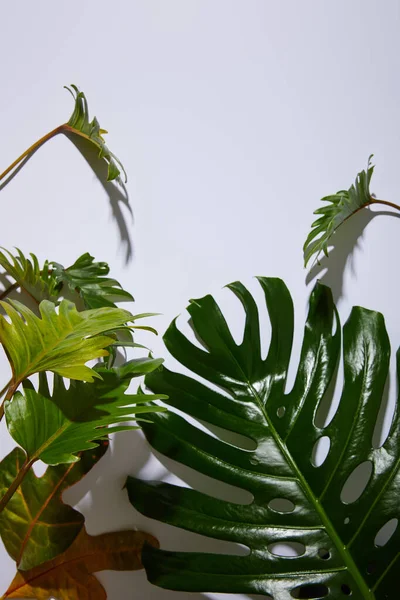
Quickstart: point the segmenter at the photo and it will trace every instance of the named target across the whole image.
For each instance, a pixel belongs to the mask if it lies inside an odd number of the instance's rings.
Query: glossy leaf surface
[[[84,528],[73,544],[65,553],[53,560],[30,571],[18,572],[9,588],[2,598],[12,598],[46,600],[53,598],[57,600],[106,600],[107,596],[103,587],[93,574],[104,570],[125,571],[130,571],[142,569],[140,554],[144,543],[155,546],[159,544],[157,540],[151,535],[138,531],[124,531],[108,533],[96,536],[89,536]]]
[[[81,136],[88,140],[96,146],[99,152],[99,158],[105,159],[108,164],[108,175],[107,180],[110,181],[118,178],[121,170],[124,174],[126,183],[127,178],[125,170],[121,162],[107,147],[103,136],[107,131],[100,128],[100,124],[95,116],[91,122],[89,118],[89,112],[87,100],[85,94],[79,90],[77,86],[71,84],[71,88],[65,86],[74,98],[75,102],[74,110],[67,124],[68,130],[72,133]]]
[[[158,451],[210,477],[251,492],[253,499],[249,505],[226,501],[193,490],[162,482],[147,482],[129,478],[127,484],[130,501],[142,514],[200,534],[247,546],[250,552],[245,556],[192,553],[144,548],[143,560],[150,582],[165,588],[192,591],[263,594],[278,600],[297,598],[345,598],[350,595],[355,600],[396,599],[400,583],[400,527],[396,528],[390,540],[382,547],[374,543],[377,533],[387,522],[399,519],[400,463],[400,425],[397,411],[389,435],[382,447],[373,448],[372,439],[389,365],[390,346],[382,314],[355,307],[343,330],[344,385],[338,410],[326,427],[319,412],[339,357],[341,329],[329,289],[317,284],[312,294],[297,374],[291,391],[285,390],[293,337],[293,306],[287,287],[278,279],[258,278],[265,295],[271,326],[270,346],[266,359],[262,359],[260,338],[267,334],[260,327],[258,309],[252,296],[240,282],[228,286],[242,303],[246,316],[242,343],[236,343],[218,306],[210,295],[192,302],[188,309],[196,336],[204,350],[188,340],[173,321],[164,337],[168,350],[183,365],[200,377],[202,381],[162,368],[146,377],[146,383],[155,394],[160,390],[169,395],[168,404],[211,427],[217,426],[250,438],[256,449],[249,449],[218,439],[172,412],[154,416],[154,422],[143,427],[148,440]],[[343,488],[356,467],[369,460],[372,473],[363,492],[349,503],[341,500]],[[330,438],[330,449],[324,462],[317,468],[313,462],[313,449],[322,436]],[[298,543],[297,556],[280,556],[275,544]]]
[[[362,171],[358,174],[354,184],[347,190],[342,190],[333,195],[324,197],[321,201],[328,204],[314,211],[314,215],[319,215],[317,220],[313,222],[311,231],[307,238],[303,248],[305,267],[313,255],[317,261],[322,251],[327,257],[328,253],[328,247],[332,237],[338,227],[360,209],[371,204],[372,199],[369,187],[374,168],[370,163],[371,157],[369,158],[367,171]]]
[[[37,317],[32,311],[19,302],[11,301],[1,303],[11,322],[8,322],[4,316],[0,314],[0,339],[11,365],[13,376],[13,383],[16,387],[22,380],[37,372],[51,371],[65,377],[86,381],[92,381],[96,373],[84,364],[89,360],[108,355],[106,348],[115,341],[111,338],[100,334],[122,326],[131,320],[131,314],[125,310],[114,308],[104,308],[78,312],[74,304],[66,300],[61,301],[57,312],[55,306],[51,301],[43,300],[39,306],[41,318]]]
[[[43,477],[37,477],[31,469],[0,516],[0,531],[3,542],[8,552],[22,570],[30,569],[51,559],[65,551],[72,543],[83,527],[84,521],[83,515],[62,501],[62,493],[81,479],[104,454],[108,446],[108,442],[104,442],[94,450],[83,454],[79,462],[66,466],[48,467]],[[0,464],[0,498],[14,480],[26,457],[22,449],[16,447]]]
[[[162,361],[154,359],[143,359],[124,364],[122,368],[107,369],[102,367],[97,367],[94,372],[102,379],[97,379],[92,383],[72,380],[67,390],[62,378],[55,374],[53,393],[50,392],[46,374],[41,372],[39,386],[37,391],[29,380],[23,381],[23,393],[17,391],[12,400],[5,403],[5,415],[9,432],[13,438],[25,451],[30,461],[41,459],[46,464],[72,463],[78,460],[77,453],[96,447],[96,440],[103,439],[105,435],[134,428],[127,421],[142,419],[144,414],[165,410],[161,407],[139,404],[143,399],[142,395],[129,395],[124,393],[132,378],[159,366]]]
[[[115,307],[115,302],[132,301],[134,300],[131,294],[123,290],[119,282],[114,279],[107,277],[110,270],[108,264],[104,262],[95,262],[94,258],[89,253],[85,253],[76,260],[75,263],[66,269],[58,263],[52,262],[54,277],[59,285],[67,285],[70,291],[76,291],[80,295],[84,302],[86,308],[100,308],[106,306]]]

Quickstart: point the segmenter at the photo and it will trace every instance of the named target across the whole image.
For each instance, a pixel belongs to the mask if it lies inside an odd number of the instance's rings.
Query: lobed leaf
[[[93,467],[104,454],[109,443],[105,441],[95,449],[83,454],[79,462],[64,466],[48,467],[43,477],[36,477],[32,469],[27,474],[16,492],[0,515],[0,532],[5,548],[21,570],[28,570],[57,556],[67,550],[81,530],[84,524],[84,516],[61,500],[63,492],[76,483]],[[0,497],[2,497],[17,475],[26,458],[25,452],[20,448],[15,448],[0,464]]]
[[[41,318],[37,317],[32,311],[19,302],[0,302],[11,321],[0,315],[0,339],[12,369],[14,387],[16,388],[22,380],[35,373],[46,371],[52,371],[63,377],[92,382],[97,373],[85,365],[87,361],[108,355],[106,347],[114,342],[113,338],[102,334],[124,325],[133,317],[129,312],[116,308],[102,308],[78,312],[74,304],[66,300],[61,301],[57,313],[55,305],[51,302],[44,299],[39,306]]]
[[[259,277],[259,282],[263,290],[271,324],[270,346],[266,359],[261,355],[259,310],[249,291],[238,281],[228,287],[241,301],[246,315],[243,340],[237,345],[215,300],[210,295],[192,302],[188,309],[195,333],[204,350],[188,340],[173,321],[163,338],[171,355],[203,381],[162,368],[146,376],[146,384],[155,394],[161,390],[169,395],[167,403],[192,419],[190,423],[174,412],[155,415],[152,424],[142,424],[146,437],[156,450],[210,477],[251,492],[253,499],[249,505],[231,502],[176,485],[128,478],[127,487],[131,504],[145,515],[199,534],[247,546],[249,550],[245,557],[144,548],[143,560],[150,582],[168,589],[204,592],[263,594],[276,600],[303,598],[378,600],[396,599],[400,585],[399,564],[400,423],[398,406],[389,435],[383,445],[377,448],[372,441],[389,367],[390,346],[382,315],[356,306],[343,329],[344,387],[337,412],[328,424],[323,424],[320,411],[341,351],[341,328],[329,288],[318,284],[311,295],[300,360],[293,388],[285,391],[293,338],[294,305],[282,280]],[[218,439],[193,424],[193,418],[251,439],[254,450]],[[343,490],[357,468],[365,462],[371,473],[357,497],[346,497]],[[331,442],[325,461],[317,465],[312,455],[323,436]],[[283,556],[277,545],[297,543],[295,556]],[[391,526],[391,537],[380,544],[378,533]]]
[[[333,195],[324,197],[321,201],[328,203],[314,212],[315,215],[320,215],[317,220],[312,223],[311,230],[307,238],[303,247],[305,267],[314,254],[317,261],[322,251],[328,257],[328,247],[335,232],[345,221],[362,208],[371,204],[370,182],[374,168],[371,164],[372,155],[369,157],[367,170],[360,171],[357,176],[354,184],[347,190],[340,191]]]
[[[9,432],[13,438],[26,452],[29,461],[41,460],[47,464],[73,463],[79,460],[78,453],[95,448],[99,440],[112,433],[136,428],[126,422],[132,420],[141,421],[146,414],[167,410],[163,407],[135,405],[142,400],[142,395],[124,394],[132,378],[159,367],[162,361],[148,358],[131,361],[119,368],[107,369],[103,367],[96,367],[94,373],[100,378],[91,383],[72,380],[67,390],[62,378],[55,374],[53,394],[50,393],[46,374],[41,372],[37,391],[29,380],[23,381],[23,393],[16,392],[12,401],[5,403],[5,415]],[[153,399],[166,399],[165,395],[156,395]]]
[[[19,286],[25,289],[29,295],[39,302],[45,299],[50,300],[54,300],[58,295],[58,283],[50,269],[47,260],[41,270],[37,257],[32,253],[30,253],[30,259],[26,257],[18,247],[16,257],[7,250],[3,248],[0,252],[0,264]]]
[[[18,598],[22,599],[33,598],[37,600],[49,600],[53,597],[57,600],[106,600],[107,596],[103,587],[93,574],[104,570],[125,571],[130,571],[142,569],[140,554],[144,543],[154,546],[158,545],[157,540],[151,535],[138,531],[124,531],[108,533],[96,536],[89,536],[84,527],[73,544],[64,554],[47,563],[29,571],[18,572],[8,589],[2,598]]]
[[[94,262],[94,258],[89,253],[85,253],[76,260],[74,264],[67,268],[56,262],[51,263],[53,270],[55,279],[58,285],[66,285],[70,291],[78,293],[83,300],[86,308],[115,307],[115,302],[133,301],[134,300],[131,294],[123,289],[120,283],[114,279],[107,277],[110,269],[107,263],[103,262]]]
[[[80,91],[76,85],[71,84],[72,87],[64,86],[71,94],[75,101],[75,105],[74,110],[67,124],[68,128],[67,130],[74,134],[81,136],[93,143],[99,149],[99,158],[105,159],[108,164],[108,175],[107,180],[111,181],[119,178],[121,169],[127,182],[127,178],[125,170],[121,162],[107,147],[103,136],[107,131],[100,128],[100,124],[95,116],[90,122],[88,105],[86,97],[84,93]]]

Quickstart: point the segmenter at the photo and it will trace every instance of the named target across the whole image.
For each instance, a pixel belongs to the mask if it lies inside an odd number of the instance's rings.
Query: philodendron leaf
[[[74,264],[67,268],[55,262],[51,263],[55,279],[60,286],[64,284],[68,287],[70,291],[77,292],[83,300],[86,308],[98,308],[106,306],[115,307],[115,302],[133,301],[134,299],[130,293],[122,289],[120,283],[114,279],[107,277],[110,269],[107,263],[103,262],[94,262],[94,258],[89,253],[85,253],[76,260]]]
[[[29,471],[16,492],[0,515],[0,533],[4,544],[9,554],[16,562],[19,569],[27,570],[54,558],[66,550],[72,543],[83,527],[84,521],[83,515],[62,501],[62,493],[81,479],[97,462],[104,454],[108,446],[106,441],[89,452],[83,453],[79,462],[64,466],[48,467],[43,477],[36,477],[33,470]],[[15,448],[0,464],[0,496],[1,498],[17,475],[27,457],[21,448]]]
[[[79,90],[76,85],[71,84],[71,87],[65,86],[67,90],[71,93],[75,101],[75,105],[74,110],[69,120],[64,129],[72,133],[80,136],[88,140],[98,148],[100,158],[104,158],[108,164],[108,175],[107,180],[110,181],[118,178],[120,174],[121,169],[127,182],[127,178],[125,170],[121,162],[107,147],[103,136],[107,131],[100,128],[100,124],[95,116],[91,122],[89,119],[89,112],[87,100],[85,94]]]
[[[0,341],[4,348],[12,369],[14,389],[23,380],[33,374],[44,371],[51,371],[65,377],[91,382],[96,375],[94,370],[84,365],[87,361],[109,355],[105,348],[114,342],[112,338],[101,334],[122,326],[133,318],[129,312],[116,308],[103,308],[78,312],[74,304],[66,300],[61,301],[57,312],[55,306],[51,301],[43,300],[39,306],[41,319],[20,302],[19,301],[0,302],[11,322],[0,314]]]
[[[174,590],[263,594],[278,600],[309,598],[369,600],[397,599],[400,586],[400,527],[396,527],[400,514],[400,421],[397,409],[388,438],[381,447],[374,447],[372,441],[388,371],[390,347],[382,315],[356,306],[343,329],[344,386],[337,413],[324,427],[322,402],[336,366],[340,350],[341,329],[329,289],[318,284],[312,294],[296,378],[292,390],[285,390],[293,337],[293,306],[288,290],[280,279],[258,278],[266,299],[272,329],[267,359],[262,358],[260,339],[267,333],[260,329],[258,309],[252,296],[240,282],[228,286],[241,302],[246,314],[243,341],[237,345],[216,302],[210,295],[192,302],[188,308],[195,333],[206,351],[189,341],[172,322],[164,337],[168,350],[184,366],[202,378],[202,382],[162,368],[146,377],[146,383],[155,394],[160,390],[169,395],[167,403],[195,419],[248,437],[252,445],[225,443],[171,412],[154,416],[153,423],[142,426],[148,439],[156,450],[215,479],[249,491],[254,499],[248,505],[225,501],[194,490],[161,482],[147,482],[128,478],[127,486],[131,503],[145,515],[200,534],[247,546],[250,552],[245,556],[179,552],[146,548],[142,557],[150,582]],[[364,470],[364,488],[349,497],[347,490],[360,464]],[[314,453],[323,437],[331,443],[325,460],[315,461]],[[291,556],[283,556],[278,544],[295,543]],[[393,534],[383,546],[379,535],[385,527]]]
[[[312,229],[307,238],[303,247],[304,257],[304,262],[306,267],[313,254],[317,260],[322,251],[328,257],[328,247],[331,241],[332,236],[340,225],[362,208],[370,205],[373,201],[369,187],[374,168],[371,164],[371,160],[372,156],[369,157],[367,170],[359,172],[354,183],[348,190],[342,190],[333,195],[324,197],[321,201],[328,203],[314,212],[315,215],[319,215],[318,219],[312,223]]]
[[[27,293],[31,296],[38,302],[44,299],[53,300],[57,297],[59,284],[49,267],[48,260],[41,269],[37,258],[32,252],[29,258],[24,255],[21,250],[17,248],[17,255],[15,256],[7,250],[0,251],[0,264],[19,286],[25,289]]]
[[[89,536],[84,528],[73,544],[64,554],[47,563],[29,571],[18,572],[2,599],[12,598],[46,600],[53,598],[57,600],[107,600],[107,595],[103,587],[93,574],[104,570],[123,571],[130,571],[142,569],[140,554],[144,543],[154,546],[158,546],[157,540],[151,535],[138,531],[124,531],[108,533],[96,536]]]
[[[72,380],[67,390],[62,378],[55,374],[53,394],[49,389],[46,373],[40,373],[37,391],[29,380],[23,381],[23,393],[16,392],[12,400],[5,403],[5,412],[8,430],[12,437],[25,451],[31,463],[39,459],[48,464],[72,463],[80,459],[77,453],[97,447],[95,442],[112,433],[137,428],[126,423],[132,420],[141,421],[147,414],[167,410],[163,407],[143,405],[143,395],[124,394],[132,378],[160,367],[161,359],[143,359],[127,363],[120,368],[107,369],[102,367],[95,368],[95,374],[102,378],[90,383]],[[165,395],[156,395],[153,399],[166,399]]]

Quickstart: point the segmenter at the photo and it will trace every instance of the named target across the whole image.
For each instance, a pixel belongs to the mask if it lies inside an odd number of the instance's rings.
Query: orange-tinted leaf
[[[159,547],[156,539],[150,535],[139,531],[124,531],[108,533],[97,536],[89,536],[84,528],[72,545],[66,552],[55,559],[31,570],[17,573],[12,583],[2,599],[12,598],[45,600],[49,600],[53,597],[57,600],[106,600],[107,596],[103,587],[95,577],[93,573],[106,570],[128,571],[142,569],[141,552],[143,544],[147,543]]]

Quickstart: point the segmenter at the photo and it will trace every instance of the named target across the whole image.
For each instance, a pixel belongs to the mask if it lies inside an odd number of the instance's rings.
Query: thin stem
[[[10,293],[19,287],[19,284],[16,282],[10,286],[4,291],[0,294],[0,300],[2,300],[7,297]]]
[[[20,162],[30,154],[38,149],[42,145],[50,139],[64,130],[65,126],[61,125],[56,128],[48,133],[37,141],[31,146],[7,168],[4,172],[0,174],[0,181],[6,177]]]
[[[0,513],[2,512],[18,488],[29,471],[34,461],[27,459],[24,463],[14,479],[7,491],[1,499],[0,502]]]
[[[12,382],[12,378],[3,388],[0,392],[0,398],[4,395],[10,386]]]
[[[387,201],[379,199],[371,198],[371,200],[370,204],[380,204],[388,206],[397,210],[400,211],[400,206],[394,203]]]
[[[18,383],[16,386],[13,382],[13,380],[11,380],[8,385],[8,390],[6,395],[3,401],[0,406],[0,421],[3,419],[5,407],[5,402],[11,400],[11,399],[15,392],[18,386]],[[1,396],[4,392],[4,388],[1,393]]]

